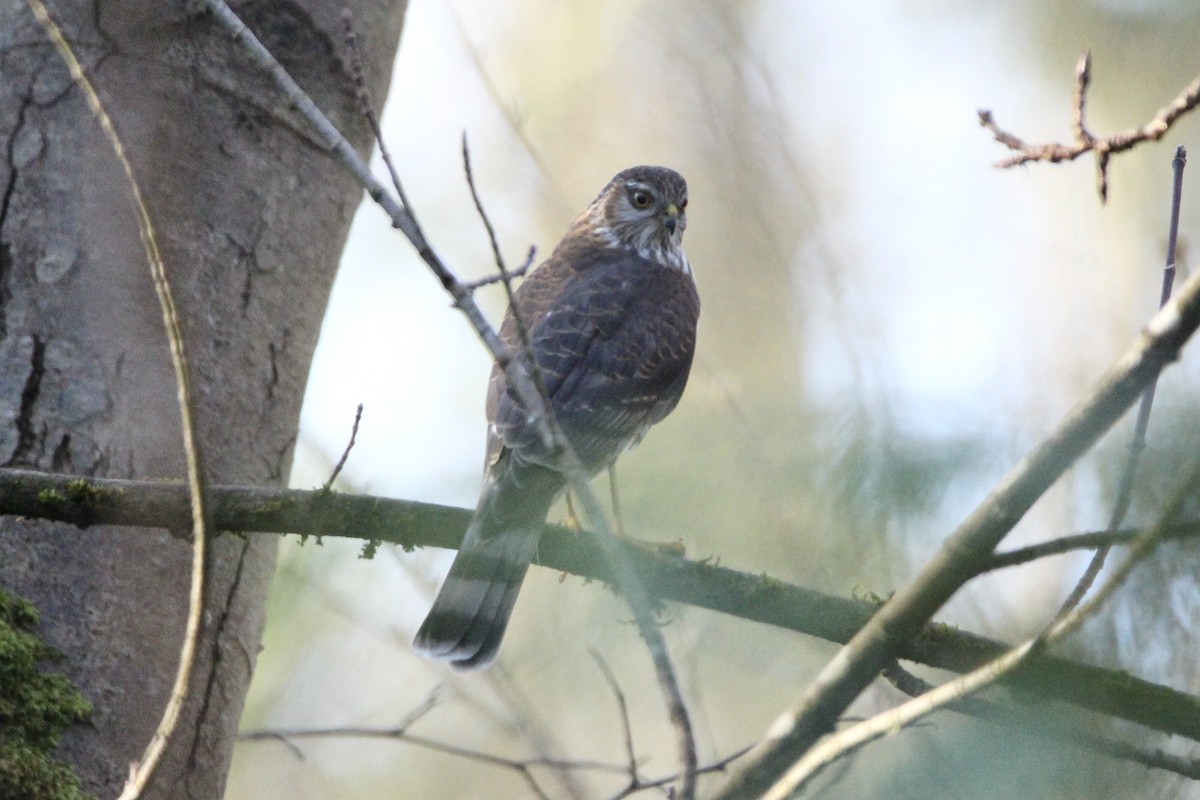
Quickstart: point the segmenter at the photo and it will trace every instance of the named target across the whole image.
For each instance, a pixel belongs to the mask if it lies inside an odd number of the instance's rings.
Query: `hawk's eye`
[[[651,196],[645,191],[637,190],[631,195],[632,201],[635,207],[642,209],[649,207],[652,201]]]
[[[681,202],[680,207],[681,210],[686,209],[688,204],[688,200],[686,198]]]

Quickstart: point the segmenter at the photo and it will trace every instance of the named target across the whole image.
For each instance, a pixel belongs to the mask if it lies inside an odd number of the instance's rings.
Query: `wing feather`
[[[672,410],[681,396],[692,363],[699,304],[693,281],[688,274],[649,261],[626,250],[604,248],[570,264],[544,265],[533,273],[518,293],[518,311],[527,323],[528,342],[556,418],[583,462],[592,472],[602,468]],[[545,463],[546,454],[518,397],[507,389],[502,371],[493,374],[493,392],[489,410],[504,448],[513,450],[519,459],[532,463]],[[501,331],[510,346],[520,346],[516,324],[510,313]]]

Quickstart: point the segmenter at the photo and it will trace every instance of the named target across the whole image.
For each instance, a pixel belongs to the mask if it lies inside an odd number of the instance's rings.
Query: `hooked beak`
[[[674,204],[670,204],[666,210],[666,215],[663,221],[664,225],[672,236],[675,234],[678,222],[679,208]]]

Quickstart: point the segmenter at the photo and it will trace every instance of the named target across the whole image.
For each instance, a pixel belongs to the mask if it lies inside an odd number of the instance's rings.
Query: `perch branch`
[[[456,548],[472,511],[431,504],[328,492],[248,487],[213,486],[210,493],[214,529],[252,534],[288,533],[386,541],[408,550],[421,546]],[[645,584],[654,587],[654,596],[844,644],[865,626],[879,606],[860,600],[823,594],[767,577],[720,567],[707,560],[687,560],[629,546],[626,553]],[[0,513],[57,520],[84,528],[104,524],[175,528],[186,525],[189,512],[186,488],[180,483],[88,478],[0,468]],[[1135,678],[1124,673],[1045,655],[1005,681],[1009,687],[1044,698],[1051,698],[1200,742],[1200,698]],[[902,658],[945,670],[965,672],[1005,652],[1008,645],[934,622],[899,651]],[[554,525],[544,528],[538,553],[539,565],[594,580],[611,582],[613,573],[597,540]],[[1200,524],[1171,528],[1178,535],[1200,535]]]

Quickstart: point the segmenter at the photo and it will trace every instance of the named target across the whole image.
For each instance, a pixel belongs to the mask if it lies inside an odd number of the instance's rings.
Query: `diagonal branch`
[[[946,541],[938,553],[908,586],[899,591],[819,674],[796,704],[779,718],[769,735],[718,797],[755,797],[761,795],[833,725],[836,719],[964,583],[1036,501],[1132,405],[1166,365],[1177,359],[1182,346],[1200,326],[1200,276],[1198,272],[1187,281],[1178,295],[1165,305],[1086,397],[1067,415],[1054,432],[1012,469],[1004,479]]]
[[[1138,536],[1125,560],[1118,566],[1091,599],[1080,606],[1058,613],[1046,629],[1001,656],[954,680],[822,740],[795,763],[763,796],[763,800],[786,800],[815,777],[821,769],[865,745],[914,722],[942,708],[968,698],[998,681],[1041,653],[1052,644],[1072,633],[1108,599],[1141,561],[1153,551],[1185,502],[1195,491],[1200,470],[1193,464],[1188,476],[1176,489],[1156,525]]]

